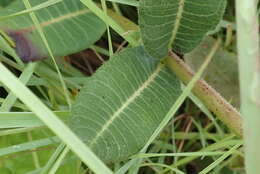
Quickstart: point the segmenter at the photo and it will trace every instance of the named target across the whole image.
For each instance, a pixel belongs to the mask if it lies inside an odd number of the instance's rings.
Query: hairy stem
[[[231,129],[237,136],[242,137],[242,118],[239,112],[230,104],[213,88],[203,80],[199,80],[195,85],[193,89],[193,93],[206,105],[208,109],[212,111],[221,121],[227,125],[227,127]],[[193,78],[194,74],[194,73],[189,66],[182,61],[177,55],[172,52],[170,52],[169,56],[167,59],[167,64],[169,68],[173,71],[184,84],[188,84],[191,79]]]

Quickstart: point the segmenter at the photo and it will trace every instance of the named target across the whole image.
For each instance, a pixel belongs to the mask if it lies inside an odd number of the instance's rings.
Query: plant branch
[[[237,136],[242,137],[242,118],[239,112],[230,104],[213,88],[203,80],[199,80],[195,85],[193,89],[193,93],[206,105],[208,109],[212,111],[221,121],[227,125],[227,127],[231,129]],[[194,74],[194,73],[191,68],[180,59],[177,55],[172,52],[170,52],[169,56],[167,59],[167,64],[169,68],[173,71],[184,84],[188,84],[191,79],[193,78]]]

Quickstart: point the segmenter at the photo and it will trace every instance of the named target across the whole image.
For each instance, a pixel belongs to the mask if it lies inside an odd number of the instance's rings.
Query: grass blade
[[[110,25],[111,29],[112,28],[121,36],[133,46],[137,46],[138,44],[138,43],[135,39],[128,35],[124,35],[126,34],[124,29],[119,25],[110,17],[104,12],[91,0],[79,0],[85,5],[95,14],[106,23]]]
[[[138,7],[139,6],[139,2],[136,0],[108,0],[106,1],[114,2],[122,4],[127,5]]]
[[[83,143],[62,121],[58,119],[54,113],[50,110],[25,86],[5,67],[0,63],[0,81],[7,87],[22,101],[52,130],[55,134],[61,138],[61,140],[69,146],[73,152],[75,152],[81,159],[91,169],[98,174],[112,174],[111,170]]]
[[[227,152],[220,157],[212,163],[207,167],[200,172],[199,174],[206,174],[210,172],[210,171],[222,162],[229,156],[234,153],[236,149],[240,147],[243,143],[240,143],[238,144],[233,147]]]
[[[60,70],[56,62],[51,48],[50,45],[49,45],[45,35],[38,19],[34,13],[33,11],[32,13],[31,11],[30,16],[36,28],[39,33],[42,40],[43,40],[44,44],[46,47],[49,54],[52,59],[58,74],[59,75],[59,79],[61,83],[62,87],[63,88],[65,97],[70,108],[71,105],[71,101],[70,96],[65,83]],[[31,8],[31,6],[28,0],[23,0],[24,3],[27,9]]]
[[[34,72],[34,71],[38,64],[36,63],[30,63],[24,70],[21,75],[20,78],[19,78],[22,83],[26,84],[29,80]],[[6,112],[10,110],[16,101],[17,97],[11,92],[12,93],[9,93],[5,100],[2,104],[0,108],[0,112]]]
[[[1,16],[0,19],[0,21],[12,18],[17,16],[22,15],[33,12],[34,11],[35,11],[48,7],[57,3],[62,2],[62,0],[49,0],[49,1],[42,3],[41,4],[25,10],[9,15],[5,16]]]

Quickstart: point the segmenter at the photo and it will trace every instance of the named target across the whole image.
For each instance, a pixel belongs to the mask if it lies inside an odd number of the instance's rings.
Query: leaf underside
[[[148,55],[142,47],[138,47],[125,50],[114,56],[89,79],[88,83],[81,91],[75,103],[72,108],[72,116],[70,122],[71,129],[85,141],[88,146],[105,162],[110,162],[122,160],[130,155],[139,151],[155,130],[181,92],[180,88],[180,84],[175,75],[163,64]]]
[[[77,52],[89,47],[101,37],[105,30],[105,24],[79,1],[65,0],[62,2],[34,12],[38,19],[54,55],[55,56],[63,56]],[[34,61],[48,56],[48,52],[43,43],[29,15],[24,15],[2,21],[0,21],[0,28],[8,33],[16,43],[16,50],[19,56],[25,61]],[[26,9],[22,1],[18,0],[0,12],[0,16],[4,16],[18,12]],[[30,0],[31,5],[35,6],[47,1],[43,0]]]
[[[145,48],[151,56],[158,58],[164,58],[167,54],[170,48],[172,48],[174,52],[181,54],[189,52],[198,45],[201,41],[204,35],[209,31],[214,29],[221,19],[225,9],[226,5],[226,0],[155,0],[140,0],[139,15],[139,22],[141,30],[141,33]]]
[[[239,88],[238,71],[238,67],[237,58],[235,54],[227,51],[220,47],[215,54],[212,60],[204,74],[204,79],[218,91],[223,96],[233,105],[238,108],[240,104],[239,99]],[[195,49],[191,52],[183,56],[185,60],[196,72],[198,70],[201,64],[205,61],[205,57],[208,55],[216,40],[210,37],[205,37],[200,45]]]

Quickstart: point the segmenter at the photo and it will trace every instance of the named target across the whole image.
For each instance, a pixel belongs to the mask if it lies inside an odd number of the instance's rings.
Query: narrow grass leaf
[[[60,144],[52,155],[50,159],[49,159],[47,163],[42,169],[40,174],[47,174],[55,164],[57,161],[57,160],[60,156],[66,147],[66,145],[62,143],[63,144]]]
[[[53,48],[51,48],[41,25],[40,22],[34,12],[32,12],[28,15],[30,16],[33,23],[36,28],[36,30],[40,36],[40,37],[43,42],[43,43],[47,50],[47,52],[52,59],[54,65],[57,71],[59,78],[60,81],[63,89],[64,95],[66,99],[68,106],[71,107],[71,101],[69,92],[63,78],[60,70],[58,66],[54,57],[53,50]],[[31,4],[30,4],[29,0],[23,0],[24,4],[28,10],[28,8],[31,8]]]
[[[0,21],[6,20],[14,17],[18,17],[16,16],[27,14],[41,9],[54,5],[54,4],[62,2],[62,0],[51,0],[44,2],[31,8],[24,10],[23,10],[19,12],[14,13],[6,16],[0,16]]]
[[[235,136],[230,136],[232,137],[226,138],[220,141],[210,145],[200,150],[199,152],[207,152],[217,150],[224,148],[226,148],[232,146],[237,146],[235,145],[240,144],[244,141],[240,140],[229,140]],[[175,163],[170,166],[174,167],[178,167],[186,164],[194,160],[200,156],[187,156],[189,157],[185,157],[179,160]],[[170,170],[168,169],[166,169],[160,172],[161,174],[165,173]]]
[[[0,130],[0,136],[3,136],[15,134],[23,133],[34,130],[41,128],[39,127],[30,127],[28,128],[16,128],[6,129]]]
[[[61,165],[64,159],[69,152],[71,150],[67,147],[65,147],[62,152],[57,159],[54,164],[51,168],[48,174],[56,174],[56,173],[58,169]]]
[[[195,156],[218,156],[223,154],[227,152],[219,151],[214,152],[208,151],[210,152],[190,152],[174,153],[158,153],[160,154],[153,153],[155,154],[151,153],[142,153],[144,154],[140,153],[138,154],[133,156],[132,158],[147,158],[156,157],[167,156],[171,157],[170,156],[178,157]]]
[[[37,148],[46,146],[55,144],[59,142],[58,138],[56,137],[51,137],[53,138],[49,138],[37,140],[20,144],[14,145],[9,147],[3,148],[0,149],[0,156],[9,155],[11,154],[20,152],[28,150]]]
[[[0,33],[0,50],[3,51],[13,57],[17,63],[21,66],[24,66],[24,64],[17,54],[15,50],[12,47],[10,43],[9,44],[5,37],[3,37]]]
[[[27,65],[22,73],[19,78],[20,81],[25,84],[28,82],[34,72],[34,71],[36,68],[38,64],[36,63],[31,63]],[[0,112],[7,112],[11,109],[15,102],[16,102],[17,98],[12,92],[10,92],[3,103],[2,104],[0,108]]]
[[[82,160],[91,169],[98,174],[112,174],[111,170],[83,143],[61,120],[57,118],[55,114],[50,110],[25,86],[5,67],[0,63],[0,71],[1,75],[0,77],[0,81],[5,85],[22,101],[50,128],[53,132],[61,138],[61,140],[69,146],[73,152],[75,152]]]
[[[135,7],[139,6],[139,2],[136,0],[108,0],[106,1],[114,2],[126,5],[135,6]]]
[[[128,35],[126,35],[126,31],[115,21],[104,12],[91,0],[79,0],[85,5],[95,14],[106,23],[121,36],[133,46],[137,46],[138,44],[138,43],[135,39]]]
[[[15,128],[25,128],[36,127],[45,126],[45,125],[34,113],[30,112],[0,112],[0,129]],[[66,118],[67,120],[70,113],[71,112],[65,111],[56,111],[58,112],[54,112],[60,119],[66,121]]]
[[[208,173],[214,168],[222,162],[229,156],[235,152],[235,150],[239,148],[242,144],[243,143],[240,143],[238,144],[233,147],[227,152],[220,157],[212,163],[207,167],[200,172],[198,173],[201,174],[206,174]]]

